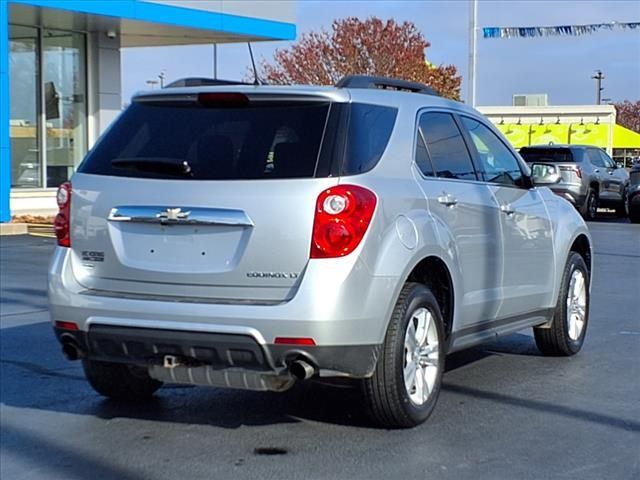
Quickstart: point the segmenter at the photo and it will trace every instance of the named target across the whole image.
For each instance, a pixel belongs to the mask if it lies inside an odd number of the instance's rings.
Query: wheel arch
[[[455,306],[455,295],[453,279],[452,275],[445,261],[439,257],[434,255],[429,255],[418,262],[409,273],[404,282],[415,282],[420,283],[428,287],[435,296],[442,313],[444,323],[445,339],[448,345],[450,340],[453,327],[454,312]]]
[[[590,240],[585,233],[581,233],[574,239],[569,249],[569,252],[574,252],[580,254],[584,260],[587,266],[590,276],[592,269],[592,249]]]

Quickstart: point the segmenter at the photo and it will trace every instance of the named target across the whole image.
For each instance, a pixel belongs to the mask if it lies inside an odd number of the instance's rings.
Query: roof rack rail
[[[385,89],[401,91],[406,91],[423,94],[436,96],[440,96],[437,92],[430,87],[420,83],[391,78],[374,76],[358,75],[348,75],[339,80],[335,86],[338,88],[351,88],[374,89]]]
[[[217,79],[202,77],[188,77],[186,78],[178,79],[165,86],[164,88],[193,87],[196,86],[213,86],[236,85],[254,85],[250,83],[238,81]]]

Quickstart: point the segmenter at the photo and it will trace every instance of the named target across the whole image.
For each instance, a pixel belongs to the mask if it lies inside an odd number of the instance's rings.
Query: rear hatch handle
[[[206,225],[219,225],[253,227],[253,222],[244,211],[240,210],[213,208],[191,207],[133,206],[119,206],[111,209],[108,216],[108,221],[117,222],[150,223],[171,224]]]

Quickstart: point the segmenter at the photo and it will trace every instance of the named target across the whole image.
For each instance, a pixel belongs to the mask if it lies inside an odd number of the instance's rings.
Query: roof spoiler
[[[430,87],[424,84],[397,79],[384,77],[359,75],[350,75],[344,77],[337,82],[335,86],[339,88],[379,89],[384,89],[401,91],[405,91],[435,96],[440,96],[437,92]]]
[[[217,79],[202,77],[187,77],[172,82],[164,87],[165,88],[191,87],[202,86],[215,86],[238,85],[253,85],[253,83],[250,83],[238,81]]]

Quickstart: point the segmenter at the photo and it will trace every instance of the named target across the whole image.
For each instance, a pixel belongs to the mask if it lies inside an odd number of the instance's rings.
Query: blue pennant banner
[[[640,29],[640,22],[614,22],[608,23],[577,25],[550,26],[528,27],[488,27],[482,28],[483,38],[513,38],[534,37],[557,36],[567,35],[576,36],[591,34],[603,29],[607,30],[620,29]]]

